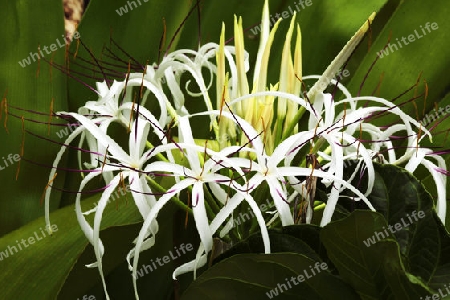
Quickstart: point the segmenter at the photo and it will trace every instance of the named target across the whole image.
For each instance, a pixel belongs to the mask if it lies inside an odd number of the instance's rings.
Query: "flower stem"
[[[298,123],[301,118],[306,111],[307,110],[303,107],[300,107],[293,119],[292,121],[287,128],[283,136],[282,135],[282,140],[284,140],[290,136],[292,134],[295,127]]]
[[[192,209],[184,203],[177,197],[173,196],[171,199],[178,207],[192,215]],[[148,176],[146,176],[147,179],[150,184],[151,188],[161,193],[165,193],[168,191],[165,189],[150,177]]]

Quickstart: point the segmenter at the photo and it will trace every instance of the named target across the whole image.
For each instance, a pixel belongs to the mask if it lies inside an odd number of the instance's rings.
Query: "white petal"
[[[268,184],[270,189],[270,193],[273,199],[281,220],[282,222],[282,226],[286,226],[293,225],[294,221],[291,213],[289,205],[287,202],[287,196],[284,192],[279,182],[273,177],[268,177],[266,180]]]
[[[118,160],[122,162],[129,162],[129,157],[121,147],[111,138],[106,134],[94,123],[89,119],[81,115],[75,113],[65,112],[61,112],[64,114],[69,115],[73,117],[79,121],[104,147],[108,147],[108,151]]]
[[[46,228],[51,228],[50,219],[50,198],[52,187],[51,183],[45,191],[45,212]],[[51,181],[55,175],[56,174],[58,165],[63,155],[67,148],[66,146],[62,146],[58,152],[52,164],[52,168],[49,175],[49,181]],[[65,145],[69,145],[84,129],[85,128],[81,126],[77,128],[67,137],[67,138],[64,142]]]
[[[205,206],[204,199],[203,182],[197,182],[193,184],[192,193],[192,208],[197,230],[199,234],[202,243],[205,248],[206,252],[209,252],[212,248],[213,241],[212,237],[212,233],[210,228],[206,211]]]

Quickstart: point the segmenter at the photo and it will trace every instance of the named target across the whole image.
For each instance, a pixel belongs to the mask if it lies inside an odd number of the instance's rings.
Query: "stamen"
[[[377,62],[380,58],[380,57],[381,56],[377,55],[371,64],[369,68],[364,76],[359,88],[357,95],[357,97],[359,97],[366,81],[367,80],[369,75]],[[381,79],[384,75],[384,73],[382,73],[380,80],[378,84],[376,89],[380,87],[382,79]],[[386,45],[383,49],[387,47],[388,46],[386,43]],[[389,39],[387,40],[390,40],[390,36]],[[374,93],[371,94],[374,95]]]
[[[124,178],[123,177],[123,173],[120,173],[122,185],[122,189],[125,190],[127,190],[127,188],[125,184]],[[125,195],[126,204],[128,204],[128,195],[126,192]]]
[[[359,123],[360,130],[359,134],[360,132],[360,134],[357,147],[356,157],[359,157],[359,150],[361,143],[361,141],[360,141],[362,138],[362,122]]]
[[[299,77],[295,72],[294,74],[295,76],[300,82],[304,91],[302,94],[304,95],[308,103],[311,105],[311,102],[306,92],[305,92],[307,89],[307,87],[303,80],[300,78]]]
[[[128,128],[128,133],[131,132],[131,126],[133,118],[133,114],[131,112],[130,114]],[[134,92],[134,96],[133,98],[131,110],[135,111],[134,110],[134,109],[136,101],[137,94],[135,93]]]
[[[38,78],[40,73],[40,61],[41,57],[40,52],[41,54],[40,43],[38,46],[38,59],[36,73],[36,78]]]
[[[160,60],[160,56],[163,50],[164,45],[165,47],[166,38],[166,34],[167,30],[165,18],[164,17],[162,18],[163,24],[163,33],[160,40],[159,47],[158,57],[157,61],[159,62]]]
[[[4,127],[6,132],[9,134],[9,131],[7,127],[8,113],[8,104],[6,96],[7,96],[8,91],[7,88],[4,94],[3,98],[0,104],[0,121],[2,118],[2,112],[4,107],[5,114]]]
[[[116,42],[112,37],[109,38],[109,42],[111,45],[111,43],[118,48],[123,53],[137,65],[132,66],[135,70],[136,69],[144,70],[145,67],[127,52],[120,46]],[[119,56],[114,55],[113,59],[121,61],[125,63],[127,62],[123,60],[118,57]],[[108,48],[105,49],[110,53],[113,54],[111,50]]]
[[[424,102],[423,109],[423,115],[425,115],[426,103],[426,101],[428,97],[428,85],[425,79],[424,78],[425,90]]]
[[[109,145],[108,145],[105,151],[104,157],[101,169],[101,173],[103,173],[104,168],[107,158],[107,156]],[[101,179],[101,177],[98,178]]]
[[[76,44],[76,49],[74,54],[73,55],[73,59],[76,59],[77,58],[80,42],[80,41],[78,38]],[[67,52],[68,54],[68,51]]]
[[[372,92],[371,96],[372,95],[375,96],[379,95],[382,82],[383,82],[385,73],[383,71],[380,75],[379,80],[377,84]]]
[[[128,64],[128,68],[125,80],[125,86],[123,90],[122,96],[120,100],[119,105],[122,105],[123,103],[124,98],[125,98],[128,85],[128,81],[130,76],[131,70],[131,61],[129,60]]]
[[[173,42],[174,42],[176,37],[185,23],[186,23],[187,19],[190,17],[194,10],[195,9],[199,6],[200,2],[200,0],[197,0],[195,5],[191,8],[187,15],[183,20],[175,32],[174,35],[169,43],[169,44],[164,55],[166,57],[169,52],[169,51],[172,46]]]
[[[69,70],[69,64],[67,60],[66,67],[59,65],[51,61],[47,61],[46,58],[43,58],[43,60],[50,64],[51,64],[58,70],[62,72],[71,78],[80,83],[88,88],[93,92],[100,96],[100,94],[97,90],[86,83],[79,78],[75,77]],[[84,73],[80,72],[74,72],[72,73],[83,75],[81,76],[88,77]],[[99,81],[101,80],[96,80]]]
[[[52,119],[54,112],[53,108],[54,106],[54,98],[53,96],[50,104],[50,107],[49,112],[50,110],[48,121],[48,135],[50,135],[50,127]]]
[[[24,122],[24,118],[23,115],[21,119],[22,121],[22,140],[20,154],[21,160],[19,160],[17,169],[16,174],[16,180],[17,182],[18,178],[20,171],[21,162],[24,155],[24,147],[25,135]]]
[[[110,85],[105,73],[104,72],[103,68],[97,59],[92,52],[83,42],[81,38],[78,39],[78,40],[84,48],[89,54],[92,59],[93,59],[95,63],[98,67],[103,76],[103,78],[105,81],[109,89],[110,87]]]
[[[147,62],[142,75],[142,79],[140,89],[140,95],[136,111],[135,120],[135,141],[137,141],[138,126],[139,116],[139,110],[141,101],[143,98],[144,80],[147,70],[148,62]]]

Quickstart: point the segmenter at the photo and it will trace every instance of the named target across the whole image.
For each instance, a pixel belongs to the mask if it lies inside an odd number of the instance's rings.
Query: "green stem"
[[[258,204],[259,209],[262,205],[263,204],[265,204],[267,199],[264,199],[264,201],[260,201],[263,199],[261,199],[263,195],[268,195],[270,198],[270,193],[266,193],[268,192],[268,187],[269,186],[265,185],[257,190],[256,190],[254,199]],[[251,224],[249,231],[251,233],[255,231],[259,226],[258,222],[257,222],[256,218],[253,218]],[[262,212],[262,213],[264,217],[264,212]],[[269,210],[269,208],[266,209]]]
[[[315,144],[310,153],[313,154],[317,154],[317,153],[320,149],[326,142],[326,139],[325,139],[321,137],[318,140]],[[331,153],[331,146],[328,146],[324,151],[324,153],[328,154]],[[302,167],[306,167],[306,158],[304,158],[301,163],[300,166]],[[320,163],[323,159],[319,157],[318,160]]]
[[[221,210],[219,206],[217,204],[216,199],[212,196],[207,187],[204,187],[204,191],[205,197],[210,206],[213,211],[214,209],[214,217]]]
[[[147,179],[150,184],[151,188],[156,191],[160,193],[165,193],[168,191],[165,189],[150,177],[148,176],[146,176]],[[190,208],[177,197],[173,196],[171,199],[178,207],[192,215],[192,209]]]
[[[301,118],[306,111],[307,110],[303,107],[300,107],[289,126],[282,137],[282,140],[284,140],[290,136],[293,132],[295,127],[298,123]]]
[[[164,157],[161,153],[157,153],[159,154],[156,154],[156,157],[160,160],[165,162],[169,162],[169,160]],[[146,146],[149,148],[154,148],[154,147],[151,142],[147,141]]]

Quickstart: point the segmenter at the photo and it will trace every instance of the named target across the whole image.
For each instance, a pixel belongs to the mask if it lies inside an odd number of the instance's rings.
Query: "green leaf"
[[[415,84],[421,73],[420,87],[395,102],[399,105],[402,104],[401,108],[411,116],[420,120],[429,115],[435,116],[434,107],[445,109],[450,102],[449,97],[450,84],[447,79],[447,50],[449,46],[450,35],[448,19],[450,9],[444,0],[435,1],[432,6],[421,0],[410,0],[402,2],[389,18],[376,18],[373,25],[377,34],[373,36],[374,40],[368,53],[366,48],[358,50],[358,54],[363,59],[349,63],[355,70],[348,86],[349,90],[354,93],[359,90],[363,78],[376,58],[376,53],[383,49],[390,42],[389,54],[378,60],[369,75],[364,85],[361,95],[371,95],[377,86],[381,77],[384,77],[377,95],[387,99],[393,99]],[[428,138],[424,139],[423,147],[431,146],[437,151],[447,149],[448,121],[440,112],[439,122],[443,122],[440,126],[432,131],[434,144],[427,143]],[[416,176],[420,179],[425,179],[424,183],[433,198],[437,198],[434,181],[432,182],[429,172],[419,168]],[[378,120],[380,124],[390,124],[398,120],[397,116],[391,116]],[[428,86],[428,98],[422,96],[409,103],[403,103],[416,96],[425,93],[425,80]],[[426,29],[426,23],[436,23],[438,29]],[[410,35],[415,36],[415,41],[411,42],[407,40]],[[450,155],[446,154],[444,158],[448,164]],[[407,46],[401,39],[406,38]],[[446,188],[450,187],[449,181]],[[449,207],[446,212],[450,212]]]
[[[415,83],[420,73],[423,72],[421,77],[429,83],[429,96],[427,100],[427,109],[433,107],[433,103],[441,100],[449,86],[445,76],[447,67],[441,62],[447,61],[446,51],[450,36],[447,19],[450,9],[444,0],[435,1],[433,6],[419,0],[402,1],[397,9],[386,23],[382,24],[383,28],[372,43],[370,52],[359,65],[349,88],[356,91],[364,75],[368,70],[376,55],[387,43],[390,35],[392,34],[390,42],[392,51],[376,63],[367,80],[362,95],[367,94],[371,95],[378,82],[382,72],[384,76],[380,91],[380,96],[390,99],[395,97]],[[437,23],[439,29],[427,31],[424,26],[428,23]],[[416,35],[416,40],[405,45],[402,41],[402,37],[407,39],[411,35]],[[415,117],[414,106],[410,103],[405,110]],[[421,114],[423,106],[423,97],[417,104]],[[425,30],[426,34],[423,33],[422,28]],[[377,24],[377,19],[373,22]]]
[[[418,181],[410,173],[403,169],[392,165],[385,165],[375,164],[376,177],[375,180],[376,184],[372,192],[369,197],[369,199],[379,213],[383,214],[389,225],[393,226],[397,223],[402,223],[401,229],[395,231],[395,235],[401,246],[401,251],[403,255],[410,251],[405,246],[410,245],[412,240],[417,237],[416,232],[421,228],[415,228],[421,224],[426,224],[422,222],[426,220],[427,226],[431,226],[430,222],[434,222],[433,216],[434,208],[433,202],[430,195]],[[418,212],[423,212],[418,216]],[[407,226],[402,222],[407,222]]]
[[[357,295],[341,280],[329,272],[325,263],[311,259],[303,255],[291,253],[279,253],[275,254],[252,254],[236,255],[213,266],[200,276],[188,289],[182,296],[182,300],[195,299],[259,299],[272,298],[278,295],[285,299],[332,299],[338,295],[344,299],[358,299]],[[292,281],[292,277],[301,281]]]
[[[137,284],[139,296],[144,299],[148,298],[157,299],[169,299],[175,289],[172,280],[172,274],[176,267],[191,260],[195,259],[196,247],[199,242],[194,222],[189,222],[188,228],[184,228],[184,219],[185,213],[181,211],[174,205],[169,204],[169,207],[164,208],[158,217],[160,234],[156,235],[156,244],[151,248],[141,253],[139,258]],[[133,241],[138,235],[142,222],[124,226],[116,226],[102,230],[101,235],[106,250],[103,263],[108,292],[112,299],[133,299],[135,294],[132,282],[132,276],[125,258],[128,253],[134,246]],[[84,266],[96,260],[93,248],[89,246],[83,252],[77,260],[58,295],[59,299],[75,298],[74,296],[95,295],[96,299],[101,299],[104,295],[103,287],[97,269],[88,269]],[[181,290],[185,289],[192,280],[192,274],[188,274],[187,278],[177,278]],[[170,260],[168,263],[163,261],[165,256],[169,256]],[[180,250],[183,243],[185,247],[190,244],[188,249]],[[159,291],[155,296],[155,289]]]
[[[376,185],[369,198],[379,213],[383,214],[399,245],[401,254],[407,258],[407,271],[421,278],[433,288],[439,288],[443,282],[450,281],[450,276],[444,277],[435,275],[436,271],[447,266],[450,261],[446,259],[442,260],[443,255],[450,240],[435,212],[433,202],[430,195],[418,181],[413,176],[403,169],[392,165],[382,165],[376,164]]]
[[[283,252],[295,252],[306,256],[311,259],[317,260],[321,259],[318,255],[310,246],[307,242],[292,234],[292,229],[289,234],[275,230],[269,230],[270,244],[272,253]],[[237,254],[250,253],[264,253],[264,245],[261,234],[257,233],[250,236],[246,239],[238,243],[215,260],[217,262]],[[299,230],[295,231],[298,235]]]
[[[127,2],[119,0],[111,1],[92,1],[89,6],[78,29],[83,44],[72,43],[71,50],[74,55],[77,51],[76,57],[72,56],[71,72],[77,71],[84,75],[80,79],[95,89],[95,81],[103,81],[105,74],[111,74],[110,68],[124,74],[120,76],[106,76],[115,78],[119,77],[123,80],[127,71],[129,61],[135,66],[137,61],[142,66],[141,73],[146,64],[158,63],[160,42],[164,33],[167,37],[168,43],[182,23],[190,8],[190,1],[183,1],[175,5],[163,0],[142,2],[135,8],[131,9]],[[87,101],[96,99],[97,95],[78,82],[71,80],[69,84],[69,94],[70,110],[75,111]],[[129,10],[121,15],[117,11],[125,7]],[[87,67],[97,70],[92,74]],[[99,64],[103,66],[103,70],[98,69]],[[90,64],[82,61],[82,59],[88,60]],[[164,21],[166,25],[166,32],[164,32]],[[118,46],[111,42],[111,37]],[[85,68],[75,64],[83,64]],[[110,48],[112,53],[105,49]],[[106,62],[113,64],[109,66]]]
[[[81,253],[83,252],[88,242],[78,223],[72,204],[51,214],[51,223],[58,229],[51,237],[43,231],[45,227],[44,219],[40,218],[5,236],[0,239],[0,254],[3,259],[0,263],[3,271],[0,275],[0,282],[5,283],[0,290],[0,298],[5,299],[54,299]],[[117,225],[131,224],[141,221],[140,215],[134,203],[126,203],[122,199],[117,209],[114,204],[108,206],[104,213],[104,217],[102,221],[102,229]],[[36,235],[41,239],[33,244],[29,244],[20,250],[17,244],[23,240],[27,241]],[[93,208],[95,202],[99,199],[98,195],[82,202],[83,209]],[[92,223],[92,214],[88,220]],[[107,247],[105,253],[110,252]],[[17,251],[11,247],[16,247]],[[94,269],[98,276],[98,271]]]
[[[48,65],[43,59],[50,60],[60,64],[64,62],[65,48],[62,2],[56,2],[37,0],[31,5],[22,1],[11,1],[1,0],[0,17],[5,24],[0,32],[0,39],[3,45],[0,49],[0,96],[2,100],[6,98],[9,105],[8,109],[9,115],[5,116],[4,106],[0,107],[1,117],[0,139],[2,143],[0,150],[0,181],[2,182],[0,208],[0,236],[29,222],[44,214],[39,199],[48,180],[49,169],[30,163],[29,161],[47,166],[51,166],[55,154],[58,147],[25,133],[24,154],[24,159],[20,161],[20,172],[17,182],[15,178],[19,163],[7,159],[20,154],[23,135],[21,117],[36,119],[45,124],[38,124],[27,121],[24,122],[24,128],[40,135],[56,139],[53,131],[48,135],[48,125],[44,123],[49,121],[49,116],[39,116],[19,109],[33,110],[49,114],[52,100],[54,101],[54,111],[67,109],[65,76]],[[64,172],[60,173],[55,183],[59,185],[64,181]],[[59,205],[59,193],[55,192],[56,198],[52,205],[53,209]],[[40,46],[43,56],[38,62],[38,46]],[[3,128],[4,124],[8,127],[8,132]],[[28,60],[28,65],[22,60]],[[24,64],[23,68],[20,63]]]
[[[329,257],[338,270],[341,277],[352,286],[362,299],[416,299],[431,292],[420,279],[406,272],[400,254],[398,245],[392,237],[378,242],[375,233],[385,232],[387,225],[382,215],[367,211],[355,211],[347,218],[330,223],[321,232],[321,239],[327,249]],[[371,245],[368,239],[372,241]]]

